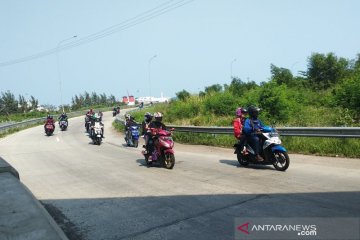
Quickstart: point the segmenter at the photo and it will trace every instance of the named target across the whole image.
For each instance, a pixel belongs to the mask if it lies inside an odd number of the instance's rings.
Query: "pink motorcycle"
[[[168,169],[172,169],[174,167],[175,163],[175,159],[173,147],[174,147],[174,142],[171,136],[172,136],[172,131],[167,131],[167,130],[151,128],[150,130],[153,137],[153,152],[149,151],[149,152],[144,151],[142,152],[145,158],[146,163],[148,166],[153,164],[151,163],[156,162],[160,162],[160,164],[164,167]]]

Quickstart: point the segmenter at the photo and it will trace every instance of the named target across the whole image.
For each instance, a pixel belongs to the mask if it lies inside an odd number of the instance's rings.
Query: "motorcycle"
[[[167,168],[167,169],[171,169],[174,167],[175,163],[175,159],[173,147],[174,147],[174,142],[172,137],[172,133],[173,129],[170,131],[165,130],[161,129],[156,129],[150,128],[149,130],[151,131],[152,135],[155,135],[155,139],[149,139],[149,141],[153,141],[153,144],[148,144],[153,146],[148,150],[150,151],[142,151],[143,156],[144,155],[147,166],[152,165],[153,162],[160,162],[161,166]]]
[[[65,131],[67,129],[68,125],[68,121],[64,120],[60,120],[59,122],[59,126],[61,130],[61,131]]]
[[[95,145],[101,145],[103,133],[103,126],[100,121],[99,119],[96,119],[94,124],[90,129],[90,137]]]
[[[119,107],[114,109],[112,115],[113,113],[113,117],[114,117],[118,114],[120,113],[120,108]]]
[[[52,135],[55,129],[55,128],[53,124],[49,124],[49,123],[45,125],[45,132],[47,136],[48,136]]]
[[[259,154],[264,158],[264,161],[260,161],[256,160],[255,154],[253,149],[249,144],[245,143],[245,146],[241,147],[238,143],[234,145],[235,151],[234,153],[237,154],[237,158],[239,163],[243,166],[247,166],[249,163],[265,165],[274,165],[275,169],[281,171],[285,171],[289,167],[290,161],[287,151],[281,144],[281,140],[280,140],[278,132],[273,128],[269,127],[265,127],[260,130],[258,135],[260,140],[260,145],[262,149]]]
[[[127,146],[131,146],[136,148],[138,147],[139,137],[139,126],[135,125],[131,126],[130,126],[128,130],[128,136],[125,137],[125,140],[127,144]]]

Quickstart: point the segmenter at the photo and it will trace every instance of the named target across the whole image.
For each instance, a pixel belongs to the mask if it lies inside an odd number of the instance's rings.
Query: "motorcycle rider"
[[[46,133],[46,125],[50,124],[51,126],[52,124],[54,131],[55,129],[55,122],[53,118],[49,113],[47,116],[47,119],[45,120],[44,129]]]
[[[145,113],[144,117],[144,121],[142,123],[142,131],[141,135],[143,135],[145,140],[145,145],[142,146],[146,149],[147,149],[146,146],[148,145],[148,141],[150,137],[150,133],[148,131],[149,126],[153,118],[153,116],[150,112],[146,112],[148,113]]]
[[[100,123],[102,121],[103,113],[103,112],[99,110],[98,113],[99,119],[100,117]]]
[[[64,111],[58,118],[59,121],[64,121],[68,122],[68,119],[66,118],[68,118],[66,113]]]
[[[131,139],[131,134],[130,127],[133,126],[137,126],[137,122],[136,124],[134,117],[129,114],[126,114],[125,117],[126,118],[125,131],[126,140],[129,139]]]
[[[238,145],[239,145],[239,149],[241,149],[243,154],[247,154],[247,152],[243,150],[244,143],[246,139],[246,137],[244,133],[243,128],[246,119],[245,115],[247,114],[247,110],[245,108],[241,107],[240,107],[236,109],[235,113],[236,117],[233,121],[233,129],[235,138],[240,141],[239,142]]]
[[[147,151],[151,153],[153,152],[154,144],[154,138],[156,138],[156,132],[152,132],[151,133],[152,129],[159,130],[161,129],[166,130],[166,126],[162,122],[163,115],[159,112],[155,112],[153,116],[154,116],[154,120],[149,124],[148,129],[149,136],[147,144],[145,147]]]
[[[146,134],[150,123],[151,123],[152,119],[153,119],[153,115],[149,112],[148,112],[146,113],[145,113],[144,117],[144,121],[142,123],[142,133],[140,134],[144,135]]]
[[[264,126],[263,124],[258,118],[259,111],[260,109],[254,106],[250,106],[248,109],[249,118],[245,120],[244,128],[244,132],[246,136],[246,138],[250,145],[253,149],[255,153],[255,157],[257,161],[261,161],[265,160],[260,156],[260,140],[257,134],[259,134]]]
[[[102,132],[101,137],[104,138],[105,138],[104,135],[104,125],[101,120],[102,120],[101,116],[99,114],[95,113],[90,117],[91,124],[90,125],[91,127],[95,126],[95,122],[99,122],[100,123]],[[90,137],[92,137],[93,133],[93,129],[90,134]]]

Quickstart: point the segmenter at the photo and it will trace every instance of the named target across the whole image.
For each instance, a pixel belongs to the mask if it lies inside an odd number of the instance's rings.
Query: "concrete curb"
[[[0,239],[9,240],[69,240],[60,228],[45,209],[26,186],[22,184],[19,180],[18,172],[10,165],[5,160],[0,157],[0,201],[1,205],[0,210]]]
[[[20,179],[19,176],[19,174],[15,168],[14,168],[1,157],[0,158],[0,173],[4,173],[6,172],[10,173],[15,177],[18,179]]]

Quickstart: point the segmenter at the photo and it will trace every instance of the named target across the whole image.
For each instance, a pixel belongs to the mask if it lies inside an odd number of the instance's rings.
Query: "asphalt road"
[[[309,156],[290,154],[291,165],[286,172],[278,172],[271,166],[260,166],[240,167],[232,150],[212,147],[175,144],[176,165],[172,171],[158,167],[147,167],[141,153],[141,147],[136,149],[125,146],[123,136],[111,128],[113,119],[110,112],[104,116],[106,138],[101,146],[93,145],[85,132],[83,117],[69,119],[69,129],[61,133],[57,125],[54,136],[45,136],[42,125],[16,133],[0,140],[0,155],[18,170],[21,180],[45,206],[70,239],[115,239],[234,239],[236,218],[269,217],[283,218],[288,217],[323,217],[327,218],[344,217],[360,217],[360,159],[351,159]]]

